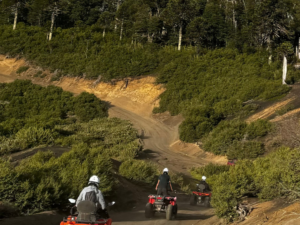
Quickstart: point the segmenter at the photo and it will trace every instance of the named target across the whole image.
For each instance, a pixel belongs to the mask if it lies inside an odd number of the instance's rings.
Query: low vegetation
[[[40,145],[50,145],[54,143],[56,139],[63,135],[57,131],[56,127],[60,125],[68,125],[86,122],[95,118],[104,118],[108,116],[106,104],[91,94],[83,93],[75,97],[70,92],[65,92],[60,88],[52,86],[44,87],[32,84],[31,81],[18,80],[9,84],[0,84],[0,141],[0,155],[14,152]]]
[[[237,216],[235,212],[234,207],[241,201],[242,197],[251,195],[258,196],[259,199],[264,200],[270,200],[283,196],[290,200],[294,200],[300,197],[299,192],[299,176],[298,172],[300,168],[299,160],[300,154],[299,149],[292,149],[283,147],[265,157],[258,158],[253,161],[249,160],[239,160],[235,166],[225,166],[209,165],[203,168],[194,168],[192,171],[192,177],[199,179],[202,175],[206,175],[208,178],[207,180],[212,188],[212,205],[216,208],[216,212],[219,217],[226,217],[230,220]]]
[[[264,154],[264,147],[263,142],[258,139],[265,136],[270,132],[272,128],[271,123],[264,120],[258,120],[249,124],[245,122],[238,120],[232,120],[230,121],[223,121],[211,132],[203,139],[203,148],[206,150],[218,155],[226,155],[230,159],[254,159],[260,155]]]
[[[0,125],[0,155],[9,155],[10,153],[41,145],[58,145],[71,147],[71,150],[56,159],[53,152],[39,152],[33,156],[23,160],[16,166],[4,157],[0,158],[0,199],[17,207],[20,211],[33,212],[59,207],[67,202],[68,197],[76,198],[87,183],[88,178],[93,174],[99,175],[101,180],[100,188],[105,195],[112,193],[115,182],[112,173],[112,166],[111,157],[120,161],[125,161],[121,171],[126,172],[125,177],[132,178],[146,183],[154,179],[156,167],[149,163],[134,160],[141,147],[137,140],[137,133],[129,122],[114,118],[107,118],[107,106],[93,95],[87,93],[83,93],[75,97],[70,93],[54,86],[44,87],[33,84],[29,81],[18,80],[9,84],[1,84],[0,95],[1,118]],[[134,162],[134,168],[138,165],[144,177],[137,177],[133,170],[126,166],[128,162]],[[5,212],[0,208],[0,216]]]
[[[15,203],[23,212],[28,210],[31,212],[43,210],[55,207],[65,203],[69,197],[77,198],[81,190],[86,184],[88,177],[92,174],[96,174],[100,176],[101,182],[101,189],[105,194],[111,191],[114,183],[111,172],[112,164],[108,155],[99,153],[96,149],[91,149],[85,144],[79,144],[74,146],[70,152],[63,154],[60,158],[55,158],[52,152],[40,152],[29,158],[21,162],[17,167],[13,167],[8,161],[1,159],[0,166],[0,199]]]
[[[151,185],[155,185],[157,181],[159,173],[158,168],[156,165],[150,162],[143,161],[139,160],[130,159],[122,163],[119,169],[120,174],[128,179],[138,182],[143,182]]]

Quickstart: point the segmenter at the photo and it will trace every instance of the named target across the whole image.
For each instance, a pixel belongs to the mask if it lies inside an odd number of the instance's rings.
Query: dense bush
[[[202,180],[202,176],[210,177],[214,175],[217,175],[221,173],[226,172],[228,171],[230,167],[226,165],[219,165],[210,163],[210,164],[207,165],[203,167],[194,167],[190,170],[192,177],[198,180]]]
[[[75,115],[77,115],[81,121],[82,121],[86,122],[95,118],[100,118],[107,117],[108,113],[107,106],[102,102],[94,95],[84,92],[83,93],[76,97],[75,96],[74,103],[74,109]]]
[[[198,140],[213,129],[218,122],[222,119],[231,116],[240,115],[242,111],[248,111],[252,108],[243,103],[252,99],[270,99],[284,94],[289,91],[289,87],[281,85],[281,63],[274,62],[270,66],[268,63],[268,55],[264,52],[260,52],[253,54],[240,54],[236,51],[231,49],[218,49],[220,50],[208,51],[198,57],[193,54],[193,50],[186,50],[182,52],[181,57],[173,59],[172,62],[166,64],[158,77],[158,82],[166,85],[166,90],[161,96],[160,107],[155,109],[155,112],[162,112],[168,110],[174,115],[180,113],[184,114],[185,120],[180,127],[180,138],[184,141],[192,142]],[[291,69],[290,73],[298,73]]]
[[[158,168],[154,163],[139,160],[135,160],[131,159],[126,161],[122,163],[119,169],[120,174],[128,179],[140,182],[144,182],[153,185],[157,182],[158,177],[159,173]]]
[[[228,159],[236,159],[255,158],[259,155],[264,154],[264,147],[261,142],[256,139],[264,136],[270,131],[272,127],[270,123],[264,120],[258,120],[249,124],[239,120],[233,120],[231,121],[223,121],[211,132],[203,139],[203,148],[207,151],[213,152],[215,154],[227,155]]]
[[[96,26],[84,27],[76,27],[68,29],[58,29],[54,37],[51,42],[47,42],[43,28],[19,24],[19,29],[13,31],[10,26],[4,25],[0,26],[0,54],[9,54],[13,56],[19,55],[22,52],[27,59],[36,63],[43,67],[44,69],[48,68],[52,71],[56,70],[61,71],[56,75],[56,79],[63,75],[81,76],[85,75],[88,78],[95,78],[101,75],[103,80],[109,80],[113,78],[120,78],[145,74],[157,68],[159,63],[157,46],[153,45],[131,45],[131,39],[125,39],[119,43],[119,37],[113,33],[107,34],[104,39]]]
[[[18,69],[16,72],[18,74],[20,74],[27,71],[29,68],[29,66],[23,66],[19,68]]]
[[[106,104],[91,94],[83,93],[75,97],[70,93],[64,91],[60,88],[52,86],[44,87],[32,84],[29,80],[17,80],[12,83],[6,84],[1,84],[0,91],[0,113],[1,117],[0,122],[0,139],[2,140],[0,146],[0,155],[11,152],[16,151],[43,144],[52,144],[59,134],[54,131],[55,126],[71,124],[75,123],[77,119],[85,122],[95,118],[100,118],[107,117],[107,108]]]
[[[192,169],[192,176],[198,179],[203,175],[207,175],[208,179],[207,180],[212,188],[212,204],[216,209],[217,216],[231,218],[237,216],[234,208],[238,203],[242,201],[242,197],[249,195],[257,195],[262,200],[270,200],[279,197],[284,196],[291,200],[300,199],[299,188],[300,183],[299,174],[300,165],[299,161],[300,153],[299,149],[281,148],[265,157],[258,158],[254,161],[246,160],[239,160],[235,166],[217,166],[209,165],[205,167]]]
[[[14,167],[8,162],[1,160],[0,165],[0,199],[6,201],[13,202],[19,206],[23,210],[42,210],[66,203],[66,199],[72,197],[77,198],[82,188],[86,186],[89,177],[93,174],[99,175],[101,180],[100,187],[103,192],[107,193],[111,191],[113,186],[113,181],[111,173],[112,164],[109,157],[96,151],[90,150],[86,144],[81,144],[76,146],[69,152],[56,159],[52,152],[39,152],[32,157],[25,160],[18,166]]]
[[[42,145],[50,145],[54,143],[54,138],[55,133],[53,134],[50,130],[41,128],[33,127],[29,127],[27,128],[23,128],[16,133],[16,134],[9,138],[4,137],[0,137],[1,142],[0,145],[0,155],[11,153],[22,150],[27,149],[31,147]]]
[[[133,128],[131,124],[127,121],[123,121],[117,118],[113,118],[109,119],[104,118],[102,119],[98,119],[92,120],[86,123],[76,123],[68,125],[60,125],[55,127],[56,132],[60,133],[60,137],[56,140],[56,144],[59,144],[65,146],[70,146],[81,143],[85,143],[92,148],[97,150],[99,152],[108,154],[111,157],[116,157],[122,160],[134,158],[137,155],[140,148],[140,144],[136,141],[137,137],[137,132]]]

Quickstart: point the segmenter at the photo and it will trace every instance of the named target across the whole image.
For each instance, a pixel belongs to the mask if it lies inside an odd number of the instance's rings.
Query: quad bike
[[[210,205],[211,193],[204,192],[205,188],[205,185],[201,184],[197,184],[198,188],[198,190],[193,192],[190,198],[190,205],[201,205],[206,207],[210,207]]]
[[[178,207],[176,203],[177,199],[177,197],[173,196],[152,195],[151,195],[148,196],[149,199],[147,205],[146,203],[145,212],[145,216],[146,218],[150,218],[154,217],[155,212],[166,213],[166,219],[169,220],[176,218]]]
[[[90,224],[97,225],[111,225],[112,223],[112,219],[108,218],[109,219],[102,218],[96,214],[96,206],[93,202],[89,201],[83,201],[78,204],[77,209],[78,213],[74,213],[75,206],[74,205],[71,209],[71,215],[66,218],[64,218],[60,225],[92,225]],[[70,203],[74,204],[77,201],[73,199],[69,199]],[[114,202],[107,204],[110,206],[114,205],[116,203]]]

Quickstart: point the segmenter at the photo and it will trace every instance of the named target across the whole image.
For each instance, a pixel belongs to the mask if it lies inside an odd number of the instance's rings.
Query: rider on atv
[[[210,192],[211,190],[209,186],[206,181],[206,176],[202,176],[202,180],[200,181],[198,186],[201,184],[203,184],[205,187],[206,188],[201,191],[205,192]]]
[[[156,184],[157,195],[161,195],[166,196],[168,195],[168,190],[170,186],[170,190],[173,191],[172,184],[171,186],[170,176],[168,174],[168,168],[166,168],[163,170],[163,174],[160,175],[158,179],[157,186]]]
[[[104,198],[100,190],[98,189],[100,181],[99,177],[95,175],[91,176],[88,183],[89,186],[85,187],[81,192],[76,202],[76,206],[78,206],[79,203],[83,201],[90,201],[96,203],[97,213],[98,214],[104,218],[109,218],[108,212],[107,212],[105,204]]]

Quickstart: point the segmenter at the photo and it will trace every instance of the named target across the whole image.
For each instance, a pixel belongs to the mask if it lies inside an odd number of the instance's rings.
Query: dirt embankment
[[[267,202],[261,203],[260,203],[254,206],[254,210],[246,220],[240,223],[234,223],[237,225],[237,224],[244,225],[280,225],[300,225],[300,203],[298,202],[291,204],[285,203],[285,201],[281,199],[277,200]]]

